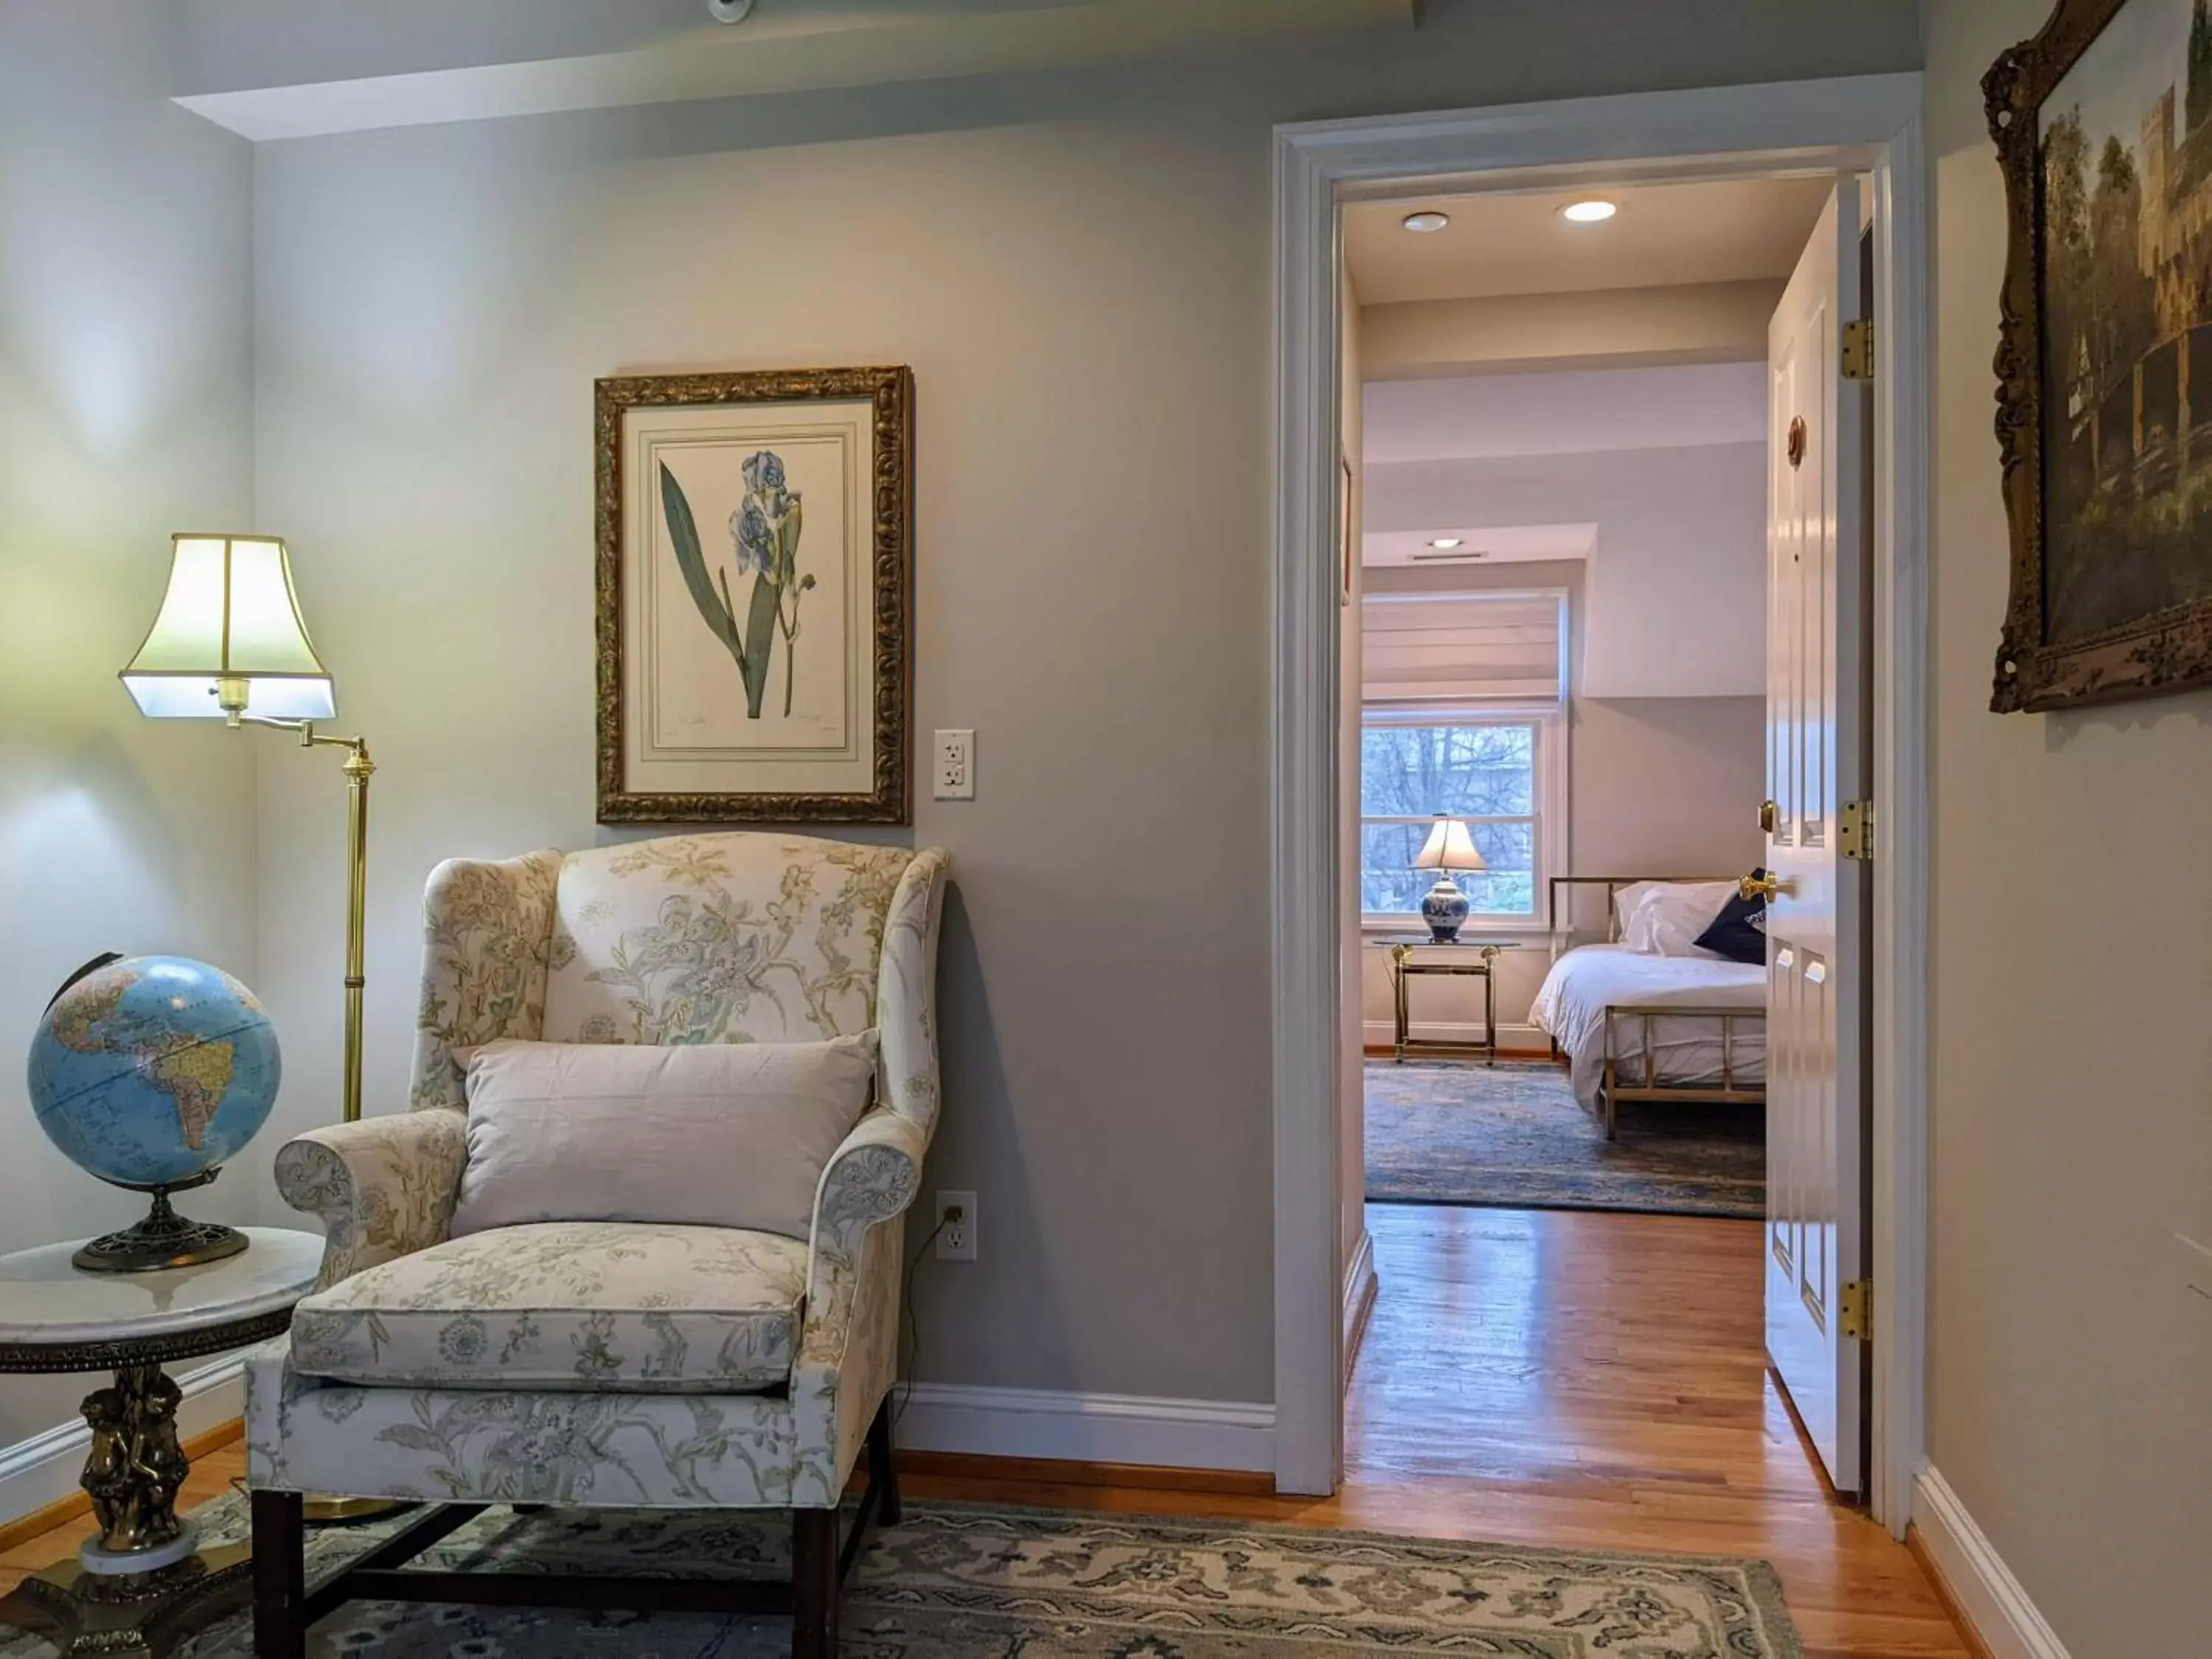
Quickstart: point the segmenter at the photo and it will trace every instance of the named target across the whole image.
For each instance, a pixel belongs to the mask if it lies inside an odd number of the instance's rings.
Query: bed
[[[1568,1060],[1575,1094],[1583,1105],[1602,1113],[1608,1139],[1616,1132],[1618,1104],[1623,1100],[1685,1100],[1759,1103],[1765,1099],[1766,970],[1762,964],[1736,963],[1706,955],[1655,955],[1632,949],[1620,939],[1615,894],[1644,878],[1559,878],[1555,884],[1603,884],[1607,889],[1607,940],[1567,948],[1568,931],[1554,932],[1555,958],[1533,1007],[1530,1019]],[[1555,884],[1552,907],[1555,929],[1571,928]]]

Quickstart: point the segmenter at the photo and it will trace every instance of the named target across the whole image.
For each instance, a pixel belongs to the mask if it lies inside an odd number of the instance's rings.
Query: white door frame
[[[1279,126],[1275,132],[1277,400],[1274,461],[1272,813],[1276,1486],[1284,1492],[1328,1493],[1340,1472],[1342,1425],[1338,1066],[1340,1048],[1338,798],[1339,583],[1336,547],[1339,204],[1346,198],[1394,193],[1415,179],[1473,188],[1850,171],[1872,174],[1875,225],[1875,799],[1880,815],[1874,886],[1873,1263],[1880,1315],[1874,1351],[1872,1513],[1901,1537],[1923,1455],[1928,821],[1926,483],[1928,231],[1919,75],[1911,73],[1565,100],[1467,111]]]

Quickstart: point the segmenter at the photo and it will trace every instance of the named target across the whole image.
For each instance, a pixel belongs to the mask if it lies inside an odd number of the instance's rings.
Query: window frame
[[[1532,909],[1523,915],[1471,911],[1461,933],[1508,937],[1542,937],[1550,932],[1549,877],[1566,871],[1569,725],[1567,703],[1555,704],[1487,705],[1364,702],[1362,707],[1360,726],[1363,756],[1365,735],[1370,727],[1415,726],[1526,726],[1533,730],[1534,811],[1528,814],[1462,816],[1465,823],[1531,823]],[[1362,908],[1361,927],[1365,932],[1418,931],[1425,926],[1418,910],[1370,912]],[[1366,825],[1427,822],[1420,817],[1366,814],[1364,798],[1355,822],[1362,841]],[[1356,865],[1352,876],[1358,881],[1361,867]]]

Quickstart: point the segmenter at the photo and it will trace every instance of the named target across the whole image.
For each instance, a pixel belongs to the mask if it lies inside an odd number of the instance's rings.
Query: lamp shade
[[[1459,819],[1439,817],[1433,825],[1429,838],[1413,860],[1413,868],[1477,872],[1486,870],[1487,865],[1473,842],[1468,826]]]
[[[286,544],[277,538],[181,533],[173,537],[173,565],[162,605],[145,641],[119,677],[144,715],[157,718],[238,718],[323,720],[334,714],[333,684],[309,640],[293,587]]]

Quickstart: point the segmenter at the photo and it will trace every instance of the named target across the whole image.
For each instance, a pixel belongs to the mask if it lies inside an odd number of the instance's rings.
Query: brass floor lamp
[[[173,538],[173,561],[167,591],[147,639],[119,677],[143,715],[161,719],[221,719],[234,728],[251,724],[296,732],[303,746],[343,748],[349,795],[347,847],[348,893],[342,1113],[347,1123],[360,1119],[362,1075],[366,853],[369,781],[375,769],[364,739],[325,735],[316,724],[335,715],[334,682],[314,652],[298,605],[285,543],[273,537],[179,533]],[[381,1499],[321,1498],[309,1501],[309,1518],[325,1521],[362,1519],[406,1506]]]

